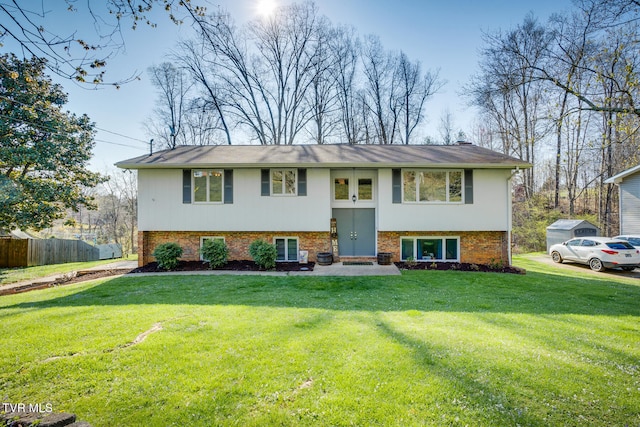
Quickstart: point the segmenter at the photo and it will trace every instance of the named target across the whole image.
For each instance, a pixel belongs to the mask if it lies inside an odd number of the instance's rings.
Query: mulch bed
[[[414,263],[398,262],[393,263],[401,270],[449,270],[466,271],[489,272],[493,272],[517,274],[524,274],[527,272],[524,269],[512,266],[492,266],[483,264],[461,263],[437,262],[418,262]]]
[[[229,261],[223,268],[213,269],[216,271],[264,271],[257,266],[255,262],[246,260],[244,261]],[[283,272],[294,271],[313,271],[315,263],[311,262],[306,264],[302,264],[295,262],[281,262],[276,264],[275,271]],[[180,261],[178,267],[171,271],[203,271],[210,270],[208,263],[200,261]],[[166,270],[159,268],[156,262],[153,262],[132,270],[131,273],[155,273],[166,272]]]

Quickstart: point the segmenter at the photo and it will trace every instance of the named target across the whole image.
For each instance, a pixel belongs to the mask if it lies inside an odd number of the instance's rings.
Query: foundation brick
[[[200,259],[199,250],[201,237],[224,237],[229,250],[229,260],[249,260],[248,246],[255,240],[262,239],[271,243],[275,237],[297,237],[299,241],[299,249],[309,251],[309,260],[317,262],[317,252],[331,252],[330,237],[330,232],[290,232],[284,233],[262,232],[232,232],[198,231],[179,232],[171,231],[139,231],[138,236],[139,257],[137,262],[140,267],[156,260],[151,254],[160,243],[175,242],[183,248],[182,260],[192,261]],[[508,266],[508,244],[507,233],[502,231],[456,232],[440,232],[424,231],[407,231],[397,232],[379,231],[377,252],[391,252],[393,262],[400,261],[400,238],[407,236],[458,236],[460,240],[460,262],[464,263],[487,264],[501,263]]]
[[[298,237],[299,250],[308,250],[310,261],[317,261],[317,252],[330,252],[330,232],[288,232],[284,233],[264,232],[227,232],[205,231],[188,231],[184,232],[170,231],[141,231],[138,235],[139,251],[138,265],[141,266],[156,261],[152,254],[156,247],[162,243],[175,242],[183,248],[183,255],[181,259],[187,261],[195,261],[200,259],[199,249],[201,237],[223,237],[229,250],[229,260],[251,260],[248,249],[252,241],[260,239],[272,243],[275,237]]]

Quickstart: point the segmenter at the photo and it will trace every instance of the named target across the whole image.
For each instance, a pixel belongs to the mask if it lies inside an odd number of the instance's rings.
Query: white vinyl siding
[[[430,233],[440,231],[504,231],[509,229],[511,216],[509,201],[511,196],[511,186],[508,180],[511,175],[511,170],[500,170],[482,169],[474,170],[474,199],[473,204],[457,203],[393,203],[392,168],[379,169],[377,193],[378,197],[377,208],[378,231],[424,231]]]
[[[261,197],[261,169],[234,169],[233,184],[234,199],[232,204],[216,203],[182,203],[183,186],[181,169],[141,169],[138,174],[139,192],[139,230],[172,231],[215,230],[216,232],[233,231],[265,231],[274,232],[301,231],[328,231],[331,214],[331,190],[329,169],[307,169],[307,191],[314,197]]]
[[[640,234],[640,172],[625,178],[619,185],[620,187],[620,234]]]

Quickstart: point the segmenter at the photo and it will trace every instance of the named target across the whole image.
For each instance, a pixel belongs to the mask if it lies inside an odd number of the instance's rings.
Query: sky
[[[445,111],[450,112],[456,130],[463,130],[469,135],[476,118],[475,110],[467,106],[467,100],[461,95],[464,87],[476,72],[482,41],[482,33],[510,29],[520,24],[528,12],[544,23],[552,13],[565,12],[571,8],[571,0],[538,0],[534,2],[518,0],[316,0],[319,12],[328,17],[333,24],[345,24],[353,26],[359,35],[373,34],[379,36],[385,49],[405,52],[411,60],[421,62],[423,69],[438,70],[441,78],[447,82],[442,89],[428,101],[425,107],[426,122],[423,134],[439,139],[439,123]],[[149,153],[149,138],[144,123],[152,116],[157,92],[150,82],[147,70],[150,66],[166,61],[179,40],[190,35],[190,25],[174,26],[160,6],[150,17],[159,25],[153,29],[141,23],[135,31],[125,29],[123,35],[125,44],[124,49],[108,61],[105,80],[125,78],[137,73],[141,79],[122,85],[119,89],[107,87],[95,90],[52,76],[69,95],[68,110],[77,114],[87,114],[96,124],[97,132],[93,158],[90,163],[90,169],[100,172],[113,171],[115,162]],[[94,31],[93,24],[79,14],[46,9],[45,23],[48,29],[66,32],[75,29],[80,33]],[[257,5],[261,0],[215,0],[208,10],[220,7],[227,10],[238,26],[259,17]],[[33,4],[37,8],[48,7],[54,3],[47,0],[24,0],[21,4]],[[0,52],[11,50],[12,46],[7,42]],[[270,0],[286,4],[292,0]]]

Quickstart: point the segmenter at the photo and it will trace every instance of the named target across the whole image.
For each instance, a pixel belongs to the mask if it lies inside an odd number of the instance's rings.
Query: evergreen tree
[[[12,54],[0,56],[0,229],[10,230],[15,228],[40,230],[51,226],[53,221],[63,217],[66,209],[76,210],[82,205],[93,207],[93,199],[82,192],[85,188],[94,186],[103,179],[99,175],[86,169],[93,146],[94,125],[86,115],[79,117],[62,109],[68,98],[59,85],[53,84],[50,78],[44,74],[45,62],[39,59],[21,60]]]

